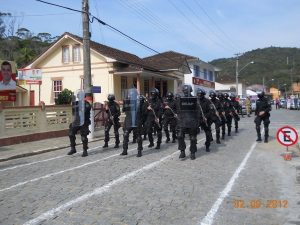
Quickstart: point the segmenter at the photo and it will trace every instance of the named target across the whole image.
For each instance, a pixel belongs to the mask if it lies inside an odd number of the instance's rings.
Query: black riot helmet
[[[196,90],[197,94],[197,98],[198,96],[201,100],[202,99],[205,97],[206,93],[206,91],[205,90],[201,88],[197,88],[197,92]]]
[[[154,88],[152,90],[151,88],[150,95],[151,99],[155,99],[159,96],[159,92],[158,89]]]
[[[192,90],[193,92],[192,87],[193,86],[186,84],[182,86],[182,91],[185,97],[191,96],[191,94]]]
[[[173,100],[174,98],[174,94],[172,92],[168,92],[167,95],[167,100]]]
[[[209,97],[212,99],[215,99],[217,96],[215,91],[211,90],[209,93]]]
[[[144,103],[145,101],[145,97],[143,95],[139,95],[139,99],[140,103]]]
[[[228,93],[224,93],[224,98],[227,99],[229,98],[229,94]]]
[[[109,102],[113,102],[115,99],[115,95],[113,94],[109,94],[107,98]]]
[[[261,93],[260,91],[257,95],[259,99],[260,99],[264,98],[265,94],[263,90]]]
[[[223,100],[224,98],[224,94],[222,92],[218,92],[217,97],[220,99],[218,100]]]

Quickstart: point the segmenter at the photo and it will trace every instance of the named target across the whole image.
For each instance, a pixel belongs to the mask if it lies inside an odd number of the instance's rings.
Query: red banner
[[[196,85],[202,86],[214,89],[215,87],[215,83],[210,81],[205,80],[194,77],[192,79],[193,84]]]
[[[6,90],[4,91],[0,91],[0,102],[3,101],[16,101],[16,91],[14,90]]]

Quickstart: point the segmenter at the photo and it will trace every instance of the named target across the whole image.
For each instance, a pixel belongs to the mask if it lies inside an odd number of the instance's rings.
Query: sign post
[[[298,140],[298,135],[297,131],[293,128],[289,126],[285,126],[278,129],[277,134],[277,139],[280,144],[284,146],[286,146],[286,153],[284,156],[285,160],[291,160],[291,152],[288,151],[288,147],[296,144]]]

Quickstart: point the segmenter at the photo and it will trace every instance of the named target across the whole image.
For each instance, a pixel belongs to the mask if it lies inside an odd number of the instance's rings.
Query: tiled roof
[[[145,64],[143,60],[137,56],[133,54],[123,51],[104,45],[98,43],[93,41],[90,41],[90,48],[103,55],[110,58],[115,59],[120,62],[128,63],[131,64],[138,65],[144,68],[152,69],[156,69],[154,68],[152,68]],[[83,41],[83,39],[81,37],[74,35],[70,33],[65,33],[65,35],[68,35],[73,38],[77,40],[82,43]]]
[[[181,67],[182,67],[182,65],[186,63],[187,60],[192,59],[199,59],[196,57],[187,55],[179,53],[173,51],[170,51],[166,52],[154,55],[149,57],[143,58],[143,59],[147,64],[160,70],[177,69]]]

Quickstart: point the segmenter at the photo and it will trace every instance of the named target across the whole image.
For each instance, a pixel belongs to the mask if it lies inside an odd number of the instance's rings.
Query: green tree
[[[71,104],[72,100],[72,98],[73,94],[71,90],[65,89],[59,94],[57,99],[55,99],[55,104],[58,105],[67,104]]]

